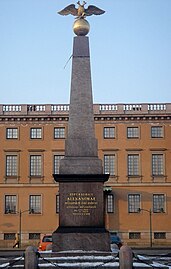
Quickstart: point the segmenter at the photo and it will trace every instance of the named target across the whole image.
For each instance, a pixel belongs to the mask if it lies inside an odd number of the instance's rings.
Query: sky
[[[87,0],[87,5],[94,5],[106,11],[104,15],[87,17],[90,24],[89,43],[90,41],[92,86],[94,103],[105,104],[113,104],[120,103],[124,104],[151,103],[171,103],[171,0]],[[65,104],[69,103],[71,77],[72,51],[74,33],[72,27],[74,20],[73,15],[62,16],[56,13],[71,3],[76,4],[77,1],[63,0],[0,0],[0,104]]]

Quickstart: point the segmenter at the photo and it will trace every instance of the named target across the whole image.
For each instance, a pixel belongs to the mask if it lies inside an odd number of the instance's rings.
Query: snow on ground
[[[78,259],[83,260],[100,260],[98,259],[103,260],[111,260],[116,258],[112,256],[70,256],[72,257],[68,256],[70,257],[49,257],[46,259],[51,260],[57,260],[55,259],[62,260],[69,260],[67,259],[72,260]]]
[[[102,265],[103,265],[104,269],[106,265],[106,267],[110,267],[112,268],[116,266],[117,268],[119,265],[120,264],[116,262],[108,263],[104,264],[100,262],[93,263],[85,262],[84,264],[82,263],[61,263],[61,264],[59,263],[57,264],[60,268],[60,266],[68,268],[68,267],[72,268],[73,267],[78,267],[78,269],[80,265],[81,269],[83,267],[89,267],[91,268],[96,267]],[[39,264],[39,267],[45,267],[43,266],[47,267],[54,266],[54,268],[56,264],[52,265],[53,264],[46,263],[48,264]]]
[[[80,253],[80,251],[75,251],[69,252],[70,256],[66,257],[65,255],[62,256],[62,253],[65,254],[62,251],[61,256],[59,257],[50,257],[45,255],[52,251],[47,251],[45,252],[40,252],[40,260],[39,267],[50,267],[56,267],[56,265],[68,268],[78,267],[82,268],[86,267],[93,268],[98,266],[103,265],[104,269],[106,267],[116,268],[114,267],[119,267],[119,258],[114,255],[109,255],[103,256],[103,253],[101,256],[99,252],[98,251],[98,255],[93,255],[94,252],[86,252],[85,255],[80,256],[76,253],[78,252]],[[138,268],[139,267],[149,268],[150,265],[154,268],[159,268],[168,267],[168,269],[171,269],[171,257],[167,256],[168,255],[154,256],[142,255],[138,254],[135,258],[137,257],[137,261],[136,258],[133,263],[134,266]],[[6,268],[9,264],[9,260],[0,257],[1,265],[0,263],[0,268]],[[23,265],[18,265],[17,266],[17,261],[22,260],[23,260],[23,257],[18,257],[12,260],[16,262],[14,266],[13,264],[14,269],[16,267],[23,267]],[[58,263],[55,263],[56,258],[58,261]],[[83,254],[84,252],[83,250],[81,253]],[[71,254],[76,254],[76,256]],[[42,256],[41,258],[41,254],[43,254]],[[43,261],[44,258],[44,263]]]

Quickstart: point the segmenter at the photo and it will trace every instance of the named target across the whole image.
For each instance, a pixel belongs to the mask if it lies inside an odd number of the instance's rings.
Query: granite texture
[[[53,240],[53,244],[52,249],[53,252],[64,251],[78,250],[87,251],[100,251],[109,252],[111,251],[110,246],[108,242],[110,241],[109,233],[108,232],[100,233],[81,233],[77,232],[73,233],[58,233],[54,232],[52,236]]]
[[[87,157],[89,158],[84,157],[80,157],[74,156],[76,157],[67,157],[61,160],[60,165],[60,174],[102,174],[102,162],[100,159],[93,157]]]
[[[68,128],[68,133],[67,138],[65,144],[65,157],[60,163],[59,173],[62,174],[102,174],[102,163],[98,156],[98,151],[97,140],[95,137],[95,129],[94,122],[93,103],[92,90],[91,77],[90,58],[88,37],[75,37],[74,40],[73,52],[71,85],[70,104],[69,119]]]
[[[103,201],[104,203],[103,190],[103,182],[87,182],[68,182],[60,183],[60,209],[61,211],[59,223],[60,227],[65,227],[69,226],[78,227],[99,227],[97,226],[104,227]]]

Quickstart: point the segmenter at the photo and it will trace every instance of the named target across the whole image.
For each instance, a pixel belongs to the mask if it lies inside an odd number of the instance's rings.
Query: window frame
[[[53,157],[53,173],[55,174],[59,174],[59,170],[61,158],[62,159],[66,156],[63,154],[54,154]],[[57,158],[58,156],[59,158],[60,159]]]
[[[32,178],[39,178],[43,177],[43,158],[42,154],[30,154],[30,162],[29,177]],[[38,161],[38,156],[41,159],[39,160]],[[32,159],[35,158],[35,160]],[[36,159],[37,156],[37,161]]]
[[[19,129],[15,127],[16,128],[8,128],[7,126],[6,131],[6,139],[10,140],[11,139],[19,139]],[[15,135],[14,129],[16,132],[16,137],[14,137]],[[11,134],[10,132],[11,130]]]
[[[55,141],[57,139],[65,139],[66,137],[66,128],[64,127],[54,127],[54,137]]]
[[[16,233],[6,233],[5,231],[4,236],[4,240],[7,241],[5,240],[10,240],[14,241],[15,239],[15,237]],[[9,235],[9,239],[8,237]]]
[[[19,166],[18,154],[8,153],[7,155],[6,153],[5,160],[5,174],[6,178],[17,178],[18,176],[18,164]]]
[[[110,153],[112,154],[104,154],[103,160],[104,174],[110,174],[111,177],[115,177],[116,175],[116,154]],[[113,157],[113,161],[112,159]]]
[[[106,213],[110,214],[113,213],[114,213],[114,194],[112,193],[108,193],[110,194],[106,194]]]
[[[154,239],[157,240],[166,240],[166,232],[154,232]]]
[[[42,127],[31,127],[30,130],[30,138],[31,140],[38,139],[39,140],[40,138],[40,141],[43,137],[43,131]]]
[[[151,160],[152,178],[153,177],[161,177],[165,176],[165,155],[162,153],[152,153]],[[161,160],[159,157],[161,157],[162,156]],[[156,160],[153,158],[156,157]]]
[[[135,127],[129,126],[127,128],[127,139],[139,139],[140,137],[140,128],[136,126],[137,127],[133,126]]]
[[[139,177],[140,175],[140,154],[136,153],[128,153],[127,156],[127,173],[128,177]],[[134,158],[137,157],[137,159]]]
[[[29,210],[30,214],[34,214],[33,215],[35,214],[38,215],[42,214],[42,195],[40,194],[30,194],[29,197]],[[30,199],[32,198],[35,198],[35,200]],[[36,198],[40,198],[38,200],[38,202]],[[38,207],[38,210],[35,208]]]
[[[153,196],[153,213],[164,213],[166,212],[165,207],[166,209],[166,195],[162,193],[154,193]],[[157,197],[159,198],[157,201]],[[160,205],[161,202],[161,207]],[[156,196],[156,200],[155,198]]]
[[[130,240],[134,240],[141,239],[141,232],[129,232],[129,238]]]
[[[40,240],[41,233],[40,233],[32,232],[34,233],[29,233],[29,240]]]
[[[164,127],[162,126],[151,126],[151,138],[153,139],[160,138],[164,138]]]
[[[17,195],[13,194],[5,194],[4,197],[4,214],[17,214]],[[7,205],[9,204],[9,209],[7,209]],[[10,198],[8,202],[7,199],[7,198]],[[14,202],[14,206],[13,204]]]
[[[103,130],[103,138],[106,139],[115,139],[116,137],[116,127],[104,127]]]
[[[141,194],[137,193],[131,193],[129,194],[128,195],[128,212],[129,214],[136,213],[140,213],[140,210],[139,210],[141,207]],[[132,199],[133,198],[134,196],[134,199]],[[132,200],[131,202],[131,198]]]

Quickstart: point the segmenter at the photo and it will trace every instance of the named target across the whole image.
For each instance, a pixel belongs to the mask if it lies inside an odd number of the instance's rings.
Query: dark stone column
[[[92,90],[91,77],[90,62],[89,43],[88,37],[82,36],[74,37],[72,69],[71,86],[69,118],[68,135],[65,146],[65,158],[61,160],[60,167],[60,174],[102,174],[102,165],[101,161],[98,157],[97,148],[97,141],[95,137],[94,117],[93,108]]]
[[[109,176],[102,173],[102,163],[98,156],[98,150],[97,141],[95,137],[95,132],[93,106],[91,78],[90,61],[89,46],[88,37],[82,36],[78,36],[74,38],[72,69],[70,105],[69,117],[68,134],[65,146],[65,158],[61,160],[60,164],[59,175],[54,175],[54,179],[59,183],[60,207],[59,220],[59,227],[53,234],[53,238],[52,251],[59,251],[75,250],[98,251],[110,251],[110,244],[109,233],[105,230],[104,213],[104,205],[103,186],[105,181],[107,181]]]

